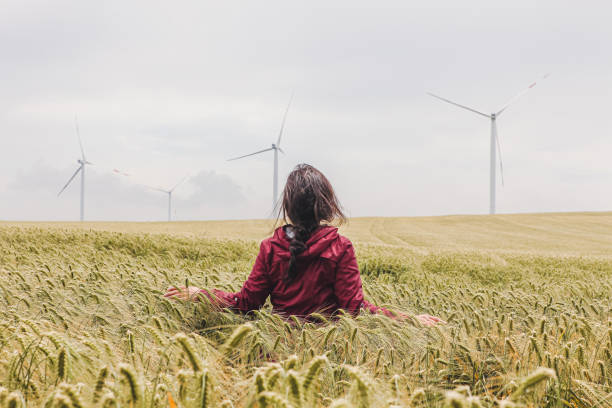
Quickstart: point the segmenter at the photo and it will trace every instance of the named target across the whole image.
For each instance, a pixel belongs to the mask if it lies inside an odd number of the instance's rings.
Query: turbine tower
[[[177,187],[181,185],[184,181],[186,181],[189,176],[186,176],[169,190],[156,187],[148,186],[147,187],[167,194],[168,196],[168,221],[169,223],[172,219],[171,213],[172,207],[172,194]]]
[[[496,210],[496,164],[497,160],[496,155],[496,149],[499,154],[500,173],[502,184],[504,184],[503,171],[503,164],[501,154],[501,149],[497,132],[497,119],[507,108],[521,97],[532,88],[536,86],[537,81],[535,81],[507,102],[502,108],[495,112],[488,114],[479,111],[452,101],[429,92],[427,94],[442,101],[467,110],[490,119],[491,123],[490,146],[490,191],[489,214],[495,214]],[[540,79],[542,80],[548,77],[550,74],[546,74]]]
[[[80,171],[81,174],[81,180],[80,203],[80,222],[84,221],[84,202],[85,180],[85,166],[93,164],[86,159],[81,138],[80,136],[77,118],[75,117],[75,128],[81,152],[81,158],[77,160],[79,166],[72,176],[69,179],[62,189],[58,192],[58,198],[62,193],[70,184]]]
[[[286,119],[293,97],[293,93],[292,93],[285,111],[276,143],[273,143],[270,148],[269,148],[245,155],[229,159],[228,161],[238,160],[247,157],[255,155],[266,152],[271,150],[274,151],[274,162],[273,185],[273,209],[276,205],[278,194],[278,151],[284,153],[280,146]]]

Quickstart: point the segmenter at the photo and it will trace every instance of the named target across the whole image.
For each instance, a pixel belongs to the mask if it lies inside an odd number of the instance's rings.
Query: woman
[[[204,294],[215,304],[244,312],[259,309],[269,296],[275,312],[285,316],[295,315],[301,317],[306,317],[315,312],[331,315],[342,309],[353,315],[364,309],[372,313],[382,313],[390,317],[409,318],[404,314],[396,314],[370,303],[364,299],[359,271],[352,244],[348,239],[338,234],[337,228],[327,224],[335,221],[344,222],[345,218],[332,186],[322,173],[310,165],[300,164],[290,174],[284,189],[281,209],[282,217],[286,225],[276,229],[273,236],[263,241],[250,276],[238,293],[229,293],[218,290],[209,291],[195,287],[170,287],[164,297],[198,301],[199,294]],[[423,324],[428,326],[444,322],[436,317],[423,314],[415,317]]]

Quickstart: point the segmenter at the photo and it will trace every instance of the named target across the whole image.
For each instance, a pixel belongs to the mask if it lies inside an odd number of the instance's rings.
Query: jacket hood
[[[329,248],[339,237],[338,230],[336,227],[325,225],[317,228],[306,242],[307,249],[299,255],[298,254],[297,259],[308,259],[320,256],[322,252]],[[286,259],[290,259],[289,247],[290,243],[283,227],[280,227],[276,229],[270,243],[275,247],[275,251],[279,257]]]

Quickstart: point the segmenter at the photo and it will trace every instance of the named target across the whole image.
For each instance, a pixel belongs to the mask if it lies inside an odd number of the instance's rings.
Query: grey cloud
[[[0,203],[0,219],[23,220],[78,220],[80,197],[80,174],[76,177],[68,188],[58,198],[57,193],[73,173],[77,167],[56,168],[43,162],[38,162],[26,171],[21,171],[10,181],[6,190],[0,192],[6,199]],[[167,216],[167,194],[132,181],[129,177],[120,176],[96,167],[86,167],[85,210],[87,220],[131,220],[146,221],[165,220]],[[211,171],[201,171],[175,190],[173,197],[173,219],[195,219],[236,218],[248,205],[248,200],[241,187],[228,176]]]
[[[190,178],[190,182],[194,187],[194,192],[189,196],[189,201],[194,204],[198,203],[208,206],[224,207],[224,206],[236,208],[241,204],[247,201],[247,199],[243,192],[242,188],[237,184],[227,175],[218,174],[214,171],[202,171]]]

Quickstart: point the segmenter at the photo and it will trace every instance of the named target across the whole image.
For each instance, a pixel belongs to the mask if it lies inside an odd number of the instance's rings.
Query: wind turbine
[[[489,214],[495,214],[496,208],[496,147],[499,154],[500,173],[502,184],[504,184],[503,173],[503,166],[501,154],[501,149],[497,132],[497,127],[496,123],[497,119],[509,106],[515,102],[527,92],[537,85],[537,81],[535,81],[507,102],[502,108],[495,112],[488,114],[481,112],[477,110],[457,103],[429,92],[427,94],[435,98],[485,117],[490,119],[491,123],[490,150],[490,193]],[[540,79],[542,80],[548,77],[551,74],[546,74]]]
[[[293,98],[293,93],[292,93],[285,111],[276,143],[273,143],[270,148],[269,148],[245,155],[229,159],[228,161],[232,161],[237,160],[269,151],[274,151],[274,163],[273,186],[273,207],[276,205],[278,193],[278,153],[280,150],[284,155],[284,151],[280,147],[281,140],[287,115]]]
[[[182,179],[175,185],[170,189],[166,190],[167,189],[157,188],[159,187],[145,186],[147,187],[167,194],[168,196],[168,222],[172,221],[171,220],[172,198],[172,194],[177,187],[181,185],[184,181],[186,181],[189,176],[186,176]]]
[[[80,203],[80,222],[84,221],[84,201],[85,179],[85,166],[93,164],[86,159],[79,130],[77,118],[75,115],[75,126],[76,132],[78,139],[81,152],[81,158],[76,161],[80,165],[58,194],[58,198],[62,193],[70,184],[80,171],[81,174],[81,180]]]

